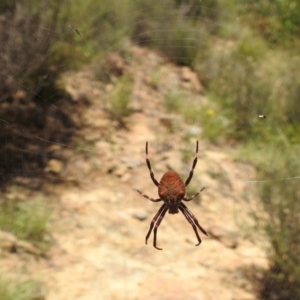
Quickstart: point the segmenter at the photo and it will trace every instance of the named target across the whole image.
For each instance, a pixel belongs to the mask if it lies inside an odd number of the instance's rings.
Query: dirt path
[[[83,117],[91,126],[83,129],[87,144],[93,142],[93,151],[80,153],[70,158],[64,169],[66,179],[76,177],[78,185],[56,185],[57,204],[51,226],[51,232],[55,242],[46,259],[14,262],[14,266],[26,266],[28,272],[46,284],[46,300],[148,299],[243,300],[257,299],[247,276],[248,269],[254,266],[266,267],[267,263],[262,245],[254,237],[255,233],[246,228],[250,223],[248,202],[253,200],[247,185],[240,178],[249,178],[253,170],[249,166],[234,162],[224,150],[211,146],[200,141],[199,159],[191,186],[195,189],[206,188],[199,199],[187,205],[198,218],[201,225],[210,232],[210,237],[203,237],[203,243],[195,248],[196,240],[193,230],[181,214],[175,215],[167,214],[158,231],[158,244],[164,251],[158,251],[152,247],[152,235],[147,246],[144,240],[152,218],[160,206],[141,197],[134,189],[138,188],[155,198],[158,192],[151,180],[145,163],[144,146],[147,139],[150,144],[149,153],[158,181],[168,168],[172,167],[183,176],[187,176],[193,159],[196,137],[191,137],[188,142],[183,142],[184,133],[192,126],[180,121],[181,131],[172,133],[163,124],[166,116],[161,106],[162,92],[147,85],[147,74],[156,68],[171,75],[164,77],[165,84],[160,89],[167,89],[180,82],[180,68],[166,64],[162,65],[162,59],[151,51],[134,48],[131,69],[135,75],[135,87],[133,101],[135,112],[129,117],[127,130],[116,130],[113,123],[104,116],[101,98],[103,91],[92,83],[85,72],[73,77],[73,93],[82,92],[81,86],[85,86],[85,91],[92,104]],[[191,155],[186,164],[182,160],[182,152],[188,148]],[[195,94],[195,83],[186,89]],[[175,116],[168,119],[171,123],[177,120]]]

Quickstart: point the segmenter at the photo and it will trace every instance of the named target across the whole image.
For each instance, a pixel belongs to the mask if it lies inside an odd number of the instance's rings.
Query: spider
[[[150,176],[153,182],[158,188],[159,199],[154,199],[145,194],[138,190],[136,191],[144,197],[153,202],[157,202],[164,201],[164,204],[160,208],[156,214],[151,222],[149,230],[145,238],[145,243],[147,244],[148,239],[150,236],[154,227],[154,235],[153,246],[159,250],[163,249],[157,247],[157,231],[159,226],[167,211],[171,214],[175,214],[181,211],[187,220],[192,226],[197,238],[198,242],[196,246],[200,245],[202,241],[198,233],[197,226],[204,234],[208,236],[207,232],[203,229],[196,218],[193,214],[181,200],[190,201],[196,197],[201,192],[206,188],[204,187],[198,192],[192,196],[187,198],[185,195],[186,193],[186,188],[190,182],[193,176],[195,166],[196,166],[198,158],[198,140],[196,146],[196,151],[195,156],[191,170],[188,177],[184,183],[183,181],[177,173],[173,171],[169,171],[164,174],[160,182],[157,181],[151,168],[150,161],[148,157],[148,142],[146,142],[146,161],[150,174]]]

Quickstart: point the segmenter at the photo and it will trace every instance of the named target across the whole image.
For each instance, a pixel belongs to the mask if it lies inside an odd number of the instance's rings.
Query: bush
[[[164,106],[167,111],[167,112],[171,112],[180,113],[186,99],[185,100],[186,97],[182,91],[178,90],[175,89],[175,90],[168,91],[164,98]]]
[[[48,234],[48,228],[47,228],[51,213],[49,207],[47,207],[45,203],[40,200],[36,200],[34,201],[21,203],[17,198],[7,200],[1,205],[0,216],[0,230],[8,231],[16,235],[18,238],[32,242],[38,246],[41,250],[45,250],[49,247]]]
[[[229,130],[224,131],[228,138],[233,138],[242,141],[248,140],[250,136],[258,136],[266,140],[270,141],[278,136],[278,124],[283,124],[283,130],[286,131],[289,127],[287,139],[296,141],[297,131],[300,125],[300,121],[299,116],[295,113],[299,106],[299,99],[300,83],[299,78],[296,73],[300,66],[300,61],[298,57],[280,50],[276,51],[269,51],[265,42],[256,36],[249,30],[243,30],[236,42],[225,44],[221,47],[215,47],[211,53],[210,58],[199,63],[197,69],[202,74],[206,74],[206,77],[210,98],[219,109],[220,112],[227,121]],[[262,127],[257,118],[261,114],[267,114],[268,121]]]
[[[199,52],[207,50],[206,46],[208,31],[208,27],[203,26],[204,22],[202,18],[196,19],[188,13],[193,11],[194,4],[188,5],[171,0],[165,0],[163,1],[152,1],[151,4],[147,4],[143,1],[137,1],[132,10],[138,12],[135,16],[132,32],[132,40],[141,45],[147,45],[161,50],[166,56],[177,64],[193,66]],[[213,23],[209,22],[210,26]],[[207,8],[204,4],[203,7]],[[185,5],[187,9],[184,9]]]
[[[33,300],[44,299],[44,297],[42,291],[41,284],[37,282],[30,280],[18,282],[14,282],[11,280],[0,278],[0,292],[1,300]]]
[[[257,155],[255,163],[258,170],[258,178],[266,181],[259,184],[259,198],[262,205],[262,211],[256,211],[254,214],[259,229],[263,230],[270,242],[270,247],[268,250],[268,256],[270,268],[264,275],[264,278],[260,280],[261,285],[260,290],[263,299],[274,299],[278,300],[293,299],[297,299],[300,293],[300,245],[299,241],[300,233],[300,201],[299,180],[285,180],[283,179],[299,175],[300,166],[298,153],[300,149],[299,145],[286,148],[283,143],[279,143],[267,145],[268,153],[265,149],[263,154]],[[257,144],[255,148],[259,148]]]
[[[125,117],[129,116],[132,111],[132,110],[129,105],[131,100],[133,88],[133,79],[129,76],[124,74],[118,82],[111,95],[110,96],[108,103],[108,110],[112,118],[118,121],[120,125],[124,125],[124,117]]]
[[[33,99],[50,80],[41,80],[39,85],[35,85],[39,79],[38,77],[47,74],[49,67],[49,62],[48,58],[51,53],[54,42],[57,38],[60,14],[62,10],[62,6],[60,1],[51,1],[47,0],[41,1],[27,1],[15,1],[12,9],[6,11],[2,14],[0,30],[0,44],[5,46],[0,48],[0,69],[1,67],[0,79],[2,83],[0,87],[1,98],[1,102],[11,100],[12,96],[19,89],[26,87],[27,99]],[[34,93],[29,92],[34,89]]]
[[[0,186],[6,186],[18,176],[18,183],[30,186],[29,177],[34,177],[41,182],[45,180],[44,174],[48,159],[55,154],[51,147],[51,143],[47,142],[68,144],[75,131],[74,115],[83,107],[75,106],[70,100],[69,96],[57,84],[60,74],[67,69],[81,64],[91,58],[99,44],[91,42],[97,35],[95,18],[98,12],[95,8],[98,1],[38,0],[17,0],[1,2],[0,11],[0,69],[0,141],[2,145],[0,149],[0,156],[7,158],[0,164]],[[110,7],[102,6],[101,13],[106,14]],[[112,16],[108,14],[101,30],[105,31],[105,23]],[[43,153],[43,155],[34,155],[32,149],[37,153]]]
[[[290,40],[300,32],[300,5],[298,1],[267,0],[245,0],[236,2],[239,12],[248,23],[255,28],[268,40],[272,43],[284,42]]]

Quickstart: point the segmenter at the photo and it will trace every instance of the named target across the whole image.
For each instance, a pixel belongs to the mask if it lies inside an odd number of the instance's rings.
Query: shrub
[[[112,92],[109,99],[108,104],[108,110],[112,118],[118,121],[120,125],[124,125],[123,118],[129,116],[132,111],[132,110],[129,105],[131,100],[133,88],[133,80],[130,76],[126,75],[123,75]]]
[[[49,157],[55,155],[49,142],[68,144],[75,131],[74,115],[82,108],[70,101],[70,97],[57,84],[60,74],[66,70],[81,65],[97,55],[100,48],[102,53],[118,46],[122,42],[120,37],[124,32],[122,25],[125,20],[121,17],[126,14],[126,0],[122,1],[123,5],[120,10],[120,1],[114,0],[101,2],[94,0],[83,1],[55,0],[3,0],[0,5],[0,109],[0,156],[7,158],[0,163],[0,187],[6,186],[19,175],[18,183],[30,185],[29,177],[35,177],[35,180],[44,181],[46,177],[42,176]],[[32,148],[37,153],[43,153],[43,155],[33,155]]]
[[[198,110],[198,117],[200,118],[203,131],[201,136],[216,144],[220,144],[232,133],[231,131],[230,122],[225,112],[211,105],[209,106],[207,105],[202,107],[202,108]]]
[[[240,14],[244,19],[268,40],[272,43],[284,42],[293,38],[297,34],[299,34],[300,26],[300,5],[298,1],[264,0],[243,0],[236,3]]]
[[[167,92],[164,98],[164,105],[167,112],[175,112],[180,113],[185,101],[185,97],[184,93],[179,90],[176,90],[176,89]]]
[[[154,38],[154,42],[155,46],[162,50],[169,58],[178,64],[183,65],[193,66],[198,54],[201,49],[205,48],[205,39],[206,41],[205,33],[199,29],[194,28],[193,29],[191,25],[187,24],[183,21],[176,21],[171,27],[167,25],[167,20],[166,20],[162,30],[158,30]]]
[[[135,3],[133,11],[137,11],[132,31],[132,40],[141,45],[147,45],[161,50],[170,59],[178,64],[193,66],[199,52],[205,51],[208,32],[208,29],[203,24],[203,19],[199,18],[199,24],[197,19],[189,15],[189,5],[187,10],[183,9],[184,3],[174,3],[177,1],[165,0],[163,1],[152,1],[151,4],[147,4],[143,1],[138,1]],[[207,8],[204,4],[203,7]]]
[[[18,238],[30,241],[37,245],[42,250],[46,250],[49,245],[48,236],[48,222],[51,214],[50,210],[43,201],[37,200],[29,202],[25,202],[21,203],[17,198],[5,201],[1,206],[0,215],[0,229],[3,230],[8,231],[16,235]]]
[[[229,122],[228,126],[231,130],[223,131],[227,136],[242,141],[248,140],[250,136],[256,135],[270,141],[278,136],[278,124],[282,124],[284,132],[288,127],[289,133],[287,139],[296,141],[297,132],[300,123],[296,111],[297,111],[300,86],[299,76],[295,76],[300,66],[300,61],[298,57],[280,50],[269,51],[266,43],[260,38],[256,36],[249,30],[243,30],[236,42],[229,43],[221,42],[223,47],[215,47],[211,53],[210,57],[198,64],[197,70],[201,73],[206,75],[206,77],[210,98],[219,109],[224,118]],[[267,114],[268,121],[262,127],[256,118],[261,114]]]
[[[31,280],[16,282],[11,280],[5,279],[1,277],[0,280],[0,292],[1,300],[31,300],[44,299],[44,296],[43,296],[41,284],[35,281]]]
[[[300,223],[299,180],[288,180],[286,179],[299,175],[299,145],[286,148],[284,143],[268,144],[267,147],[268,151],[264,150],[264,152],[257,156],[255,161],[258,171],[258,178],[266,181],[259,184],[258,189],[262,211],[258,211],[254,212],[254,216],[257,222],[258,229],[262,229],[270,242],[270,247],[268,250],[268,256],[270,269],[264,273],[264,278],[260,280],[261,285],[260,290],[263,299],[274,299],[278,300],[291,299],[296,299],[300,293],[300,245],[299,241],[300,233]],[[255,145],[257,149],[260,146]]]
[[[53,1],[45,0],[40,2],[27,0],[29,1],[15,1],[13,8],[2,14],[0,30],[0,43],[6,47],[0,47],[0,69],[1,67],[0,79],[2,83],[0,87],[1,101],[10,100],[15,92],[22,87],[26,87],[29,92],[36,82],[39,75],[45,75],[49,66],[47,60],[51,52],[53,44],[56,38],[56,34],[51,33],[58,31],[58,25],[62,6],[60,1]],[[35,87],[35,93],[29,94],[27,97],[32,99],[44,86],[49,81],[41,81],[37,88]]]

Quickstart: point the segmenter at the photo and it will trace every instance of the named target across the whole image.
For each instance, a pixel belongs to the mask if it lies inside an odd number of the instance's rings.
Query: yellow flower
[[[207,114],[211,116],[214,115],[215,115],[215,111],[212,109],[208,109],[207,112]]]

